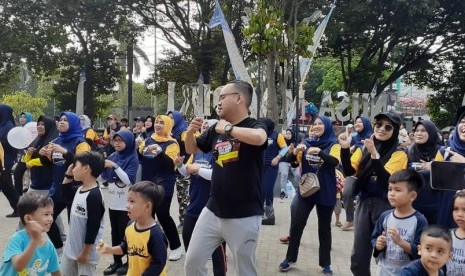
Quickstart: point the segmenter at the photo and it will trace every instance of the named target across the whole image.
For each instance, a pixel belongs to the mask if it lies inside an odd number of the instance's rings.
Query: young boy
[[[46,275],[49,273],[54,276],[61,276],[58,258],[55,248],[45,233],[49,230],[53,220],[53,201],[50,197],[36,193],[26,193],[20,197],[18,204],[18,211],[21,221],[26,228],[21,230],[12,235],[5,249],[2,266],[0,270],[0,275]]]
[[[412,262],[401,270],[399,275],[404,276],[440,276],[445,275],[441,269],[452,257],[452,238],[450,232],[444,227],[433,225],[424,230],[421,236],[420,245],[418,245],[418,254],[420,255],[420,259]]]
[[[168,243],[164,233],[159,225],[155,222],[155,210],[163,200],[164,191],[162,186],[153,183],[149,181],[142,181],[130,187],[128,195],[128,201],[127,208],[129,217],[132,221],[125,230],[125,238],[121,245],[113,247],[103,244],[99,244],[99,253],[104,254],[113,254],[120,255],[127,254],[129,264],[127,274],[128,276],[151,275],[166,275],[167,247]]]
[[[418,258],[417,247],[420,241],[421,232],[427,225],[427,221],[424,216],[417,211],[412,207],[412,203],[416,199],[418,190],[422,184],[422,178],[416,171],[410,170],[401,170],[391,175],[389,179],[388,194],[388,199],[391,205],[394,209],[389,210],[382,213],[376,223],[375,228],[372,234],[372,242],[374,249],[373,256],[378,260],[378,275],[398,275],[401,268],[413,260]]]
[[[96,246],[104,231],[103,215],[105,210],[103,198],[96,179],[102,172],[104,168],[104,160],[100,154],[95,152],[83,152],[76,155],[74,164],[70,165],[67,171],[63,182],[64,186],[62,190],[63,193],[68,192],[72,187],[71,183],[78,180],[83,185],[78,187],[74,197],[70,214],[69,231],[68,237],[64,246],[62,264],[62,270],[64,275],[95,275],[99,256],[96,251]]]

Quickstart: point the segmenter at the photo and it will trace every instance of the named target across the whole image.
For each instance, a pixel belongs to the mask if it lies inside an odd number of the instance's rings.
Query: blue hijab
[[[356,121],[359,117],[362,121],[363,125],[363,129],[361,132],[357,132],[357,133],[353,138],[352,142],[356,147],[360,147],[364,146],[362,141],[366,139],[369,139],[370,137],[373,133],[373,128],[372,128],[370,119],[368,117],[361,115],[360,115],[356,117]]]
[[[66,116],[68,121],[69,127],[67,131],[65,132],[60,132],[60,136],[57,139],[62,141],[63,143],[67,143],[78,137],[83,137],[81,124],[80,123],[80,119],[78,115],[74,113],[70,112],[65,112],[61,113],[60,117],[60,119],[63,115]]]
[[[127,130],[119,130],[115,135],[115,137],[118,136],[123,140],[126,146],[123,150],[119,152],[117,151],[111,154],[107,159],[116,163],[128,176],[132,184],[134,184],[136,180],[136,176],[138,165],[139,163],[135,145],[135,140],[134,135],[131,131]],[[113,168],[106,168],[101,175],[101,177],[108,181],[117,181],[118,178]]]
[[[323,150],[337,143],[337,139],[334,130],[332,126],[331,120],[330,118],[325,116],[319,115],[319,116],[315,118],[315,120],[319,118],[323,122],[324,126],[324,133],[319,137],[311,138],[307,138],[304,140],[304,144],[308,147],[317,147]]]
[[[26,124],[30,122],[32,122],[33,118],[31,113],[27,112],[22,112],[21,114],[20,112],[20,116],[24,114],[26,119]]]
[[[451,136],[449,140],[449,144],[451,148],[453,151],[458,153],[461,155],[465,156],[465,142],[461,140],[458,132],[459,132],[457,127],[460,122],[465,115],[465,112],[463,112],[458,118],[453,135]]]
[[[173,110],[168,112],[168,116],[171,113],[173,115],[174,125],[172,131],[172,136],[177,139],[180,138],[182,133],[187,130],[188,125],[187,124],[183,117],[182,113],[178,111]]]

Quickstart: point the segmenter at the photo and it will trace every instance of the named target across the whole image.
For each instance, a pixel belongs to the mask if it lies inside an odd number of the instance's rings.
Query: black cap
[[[398,126],[399,126],[402,124],[402,120],[401,116],[397,114],[390,111],[388,112],[383,112],[378,114],[373,118],[376,120],[380,120],[382,117],[386,117],[391,121]]]
[[[135,117],[134,120],[135,121],[140,121],[145,122],[146,118],[141,116],[137,116],[139,117]]]

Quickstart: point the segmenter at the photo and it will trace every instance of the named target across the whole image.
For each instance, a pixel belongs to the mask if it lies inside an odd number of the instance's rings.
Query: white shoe
[[[168,258],[169,261],[176,261],[182,258],[183,250],[182,252],[182,248],[181,246],[179,247],[178,248],[171,251]]]

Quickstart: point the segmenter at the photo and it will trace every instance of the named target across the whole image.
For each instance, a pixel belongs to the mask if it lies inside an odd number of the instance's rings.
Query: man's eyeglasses
[[[225,99],[228,95],[236,95],[241,93],[235,92],[234,93],[230,93],[219,95],[219,101],[221,101]]]
[[[374,128],[381,129],[379,128],[384,127],[384,130],[388,132],[392,131],[394,127],[392,125],[388,124],[384,124],[381,122],[376,122],[374,126],[376,127]]]

